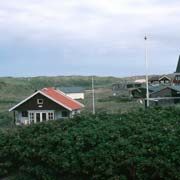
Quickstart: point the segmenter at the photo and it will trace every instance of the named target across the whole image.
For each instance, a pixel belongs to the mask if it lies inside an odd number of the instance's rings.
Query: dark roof
[[[160,81],[158,80],[162,77],[160,76],[154,76],[150,78],[149,77],[149,81]]]
[[[83,93],[85,90],[85,88],[81,87],[58,87],[59,90],[65,93]]]
[[[152,94],[157,93],[155,92],[160,92],[160,91],[168,88],[174,90],[178,92],[180,92],[180,86],[168,86],[166,87],[162,87],[162,88],[158,90],[153,92]]]
[[[149,86],[149,90],[154,92],[157,91],[161,90],[163,88],[159,86]]]
[[[163,88],[159,86],[148,86],[149,91],[155,92],[161,90]],[[146,89],[146,86],[144,86],[140,88]]]
[[[154,92],[158,91],[162,89],[162,87],[158,86],[150,86],[148,87],[149,91]],[[130,90],[135,90],[142,89],[146,90],[146,86],[141,86],[143,87],[135,88],[134,88]]]
[[[176,91],[180,92],[180,86],[167,86],[170,88]]]
[[[176,73],[180,73],[180,55],[179,57],[177,66],[175,74]]]

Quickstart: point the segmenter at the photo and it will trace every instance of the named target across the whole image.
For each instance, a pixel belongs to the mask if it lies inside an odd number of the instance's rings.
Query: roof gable
[[[52,88],[45,88],[40,91],[44,94],[44,95],[48,97],[52,100],[63,106],[68,108],[72,110],[80,109],[84,107],[84,105],[75,100],[74,100],[66,95],[62,92],[59,90]]]
[[[159,78],[159,81],[166,79],[170,81],[171,81],[171,78],[167,77],[169,76],[164,75],[163,76]]]
[[[45,88],[36,92],[19,103],[10,109],[8,110],[11,111],[15,109],[21,105],[35,96],[39,93],[40,94],[46,97],[52,101],[65,108],[66,109],[68,109],[70,111],[74,110],[81,109],[85,106],[84,105],[78,102],[67,96],[62,92],[53,88]]]

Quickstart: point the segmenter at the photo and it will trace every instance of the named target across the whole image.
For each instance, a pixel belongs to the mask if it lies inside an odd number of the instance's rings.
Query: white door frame
[[[43,120],[42,115],[44,113],[46,113],[46,121],[50,120],[48,118],[48,113],[53,113],[53,120],[55,116],[54,114],[54,110],[32,110],[27,112],[30,113],[28,114],[33,113],[34,115],[34,123],[37,123],[36,113],[37,115],[39,112],[40,116],[40,122],[44,121]],[[31,124],[30,119],[30,114],[29,116],[29,121]]]

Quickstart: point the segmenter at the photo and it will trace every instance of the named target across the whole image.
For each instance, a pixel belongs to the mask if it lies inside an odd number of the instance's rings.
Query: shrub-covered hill
[[[132,112],[128,114],[120,115],[108,115],[104,114],[75,117],[74,119],[37,124],[26,127],[20,127],[14,130],[0,130],[0,175],[9,179],[24,180],[104,180],[108,179],[113,180],[180,180],[180,109],[170,109],[152,109],[144,111]]]

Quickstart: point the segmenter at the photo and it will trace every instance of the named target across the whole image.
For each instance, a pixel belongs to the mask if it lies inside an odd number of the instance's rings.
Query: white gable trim
[[[41,92],[39,91],[38,91],[34,93],[33,94],[22,101],[10,109],[8,110],[11,111],[13,110],[25,102],[33,97],[37,94]]]
[[[72,111],[72,109],[57,101],[48,95],[44,93],[41,91],[40,90],[40,94],[44,95],[44,96],[58,104],[62,106],[70,111]]]
[[[165,75],[161,77],[160,76],[159,81],[160,81],[164,78],[168,79],[170,81],[172,80],[167,76]]]
[[[16,108],[21,105],[25,102],[33,97],[37,94],[39,93],[51,100],[56,103],[69,110],[70,111],[72,111],[72,109],[57,101],[52,98],[41,91],[40,90],[36,92],[22,101],[10,109],[8,110],[11,111],[12,111]]]

